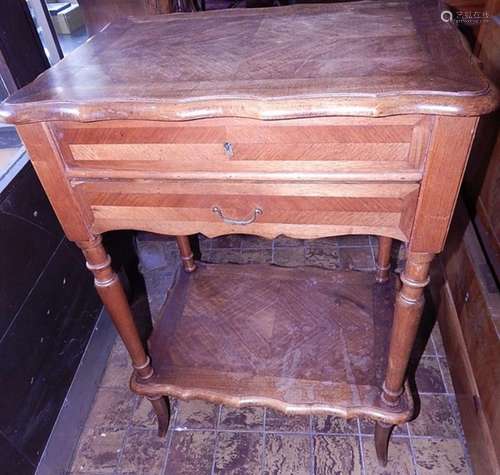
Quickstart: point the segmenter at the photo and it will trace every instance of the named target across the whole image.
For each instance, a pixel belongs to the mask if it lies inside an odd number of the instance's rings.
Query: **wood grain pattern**
[[[91,124],[57,122],[49,126],[59,145],[65,161],[73,175],[90,175],[105,172],[136,172],[133,176],[184,177],[224,176],[261,177],[281,175],[290,178],[303,177],[337,179],[346,173],[355,174],[361,179],[390,179],[414,181],[421,179],[425,154],[421,152],[427,148],[431,129],[430,119],[422,116],[409,116],[403,120],[399,117],[382,119],[346,120],[335,118],[319,118],[312,120],[293,120],[265,122],[245,119],[202,120],[179,123],[167,122],[108,121]]]
[[[137,180],[133,183],[107,180],[95,181],[74,181],[74,188],[81,200],[88,204],[93,215],[92,231],[98,233],[113,229],[139,228],[150,231],[181,235],[200,232],[208,236],[236,233],[255,234],[272,238],[282,233],[303,238],[308,238],[340,234],[347,232],[384,234],[406,241],[412,228],[405,224],[412,221],[419,188],[418,184],[317,184],[234,182],[226,183],[202,181],[190,181],[178,182]],[[258,208],[263,212],[251,223],[243,225],[228,224],[214,210],[215,206],[227,217],[243,220]]]
[[[497,105],[497,91],[481,73],[471,53],[464,50],[464,43],[454,24],[441,21],[438,4],[431,0],[413,2],[398,1],[304,5],[267,9],[253,9],[167,15],[140,19],[131,18],[116,22],[3,104],[1,115],[4,120],[16,123],[55,120],[92,121],[114,119],[179,120],[232,116],[268,119],[320,116],[379,116],[401,114],[477,115],[491,111]]]
[[[131,384],[136,391],[147,394],[169,394],[184,399],[201,398],[234,406],[265,405],[293,414],[326,413],[349,417],[368,415],[374,418],[399,423],[410,417],[412,401],[405,396],[397,406],[389,409],[378,403],[384,371],[388,336],[392,318],[393,284],[375,284],[373,274],[348,272],[336,273],[310,268],[294,269],[263,265],[202,265],[192,274],[178,273],[177,282],[167,301],[161,321],[150,342],[151,353],[156,374],[152,383],[144,386],[134,379]]]
[[[477,123],[478,118],[457,117],[451,118],[438,116],[431,141],[425,173],[421,188],[410,245],[410,250],[417,252],[427,252],[438,253],[443,249],[468,158]]]
[[[500,368],[497,363],[500,357],[500,342],[498,329],[500,322],[500,293],[495,284],[493,276],[483,254],[473,225],[469,220],[464,203],[460,202],[454,217],[451,230],[441,261],[441,269],[445,281],[442,285],[440,298],[435,299],[439,304],[438,316],[466,436],[473,464],[477,473],[497,473],[500,468],[500,408],[497,402],[497,396],[500,389]]]
[[[407,366],[421,312],[430,258],[443,247],[478,118],[498,106],[498,91],[484,78],[454,25],[441,21],[439,8],[432,0],[398,1],[370,1],[135,18],[115,23],[0,105],[0,120],[16,123],[39,176],[69,239],[79,243],[87,257],[103,298],[136,366],[131,388],[151,399],[159,421],[160,434],[166,432],[169,408],[161,397],[166,394],[239,406],[257,404],[292,413],[328,413],[349,418],[363,416],[379,421],[376,437],[377,456],[384,465],[392,425],[402,423],[412,415],[412,399],[404,389]],[[375,234],[383,237],[379,262],[385,268],[391,237],[408,242],[409,252],[392,326],[393,300],[392,282],[374,283],[374,275],[266,267],[204,266],[192,273],[182,272],[163,319],[151,337],[154,376],[134,333],[134,324],[121,288],[111,273],[96,234],[115,229],[140,229],[176,235],[187,271],[194,268],[187,236],[201,231],[209,236],[235,233],[312,238],[344,234]]]

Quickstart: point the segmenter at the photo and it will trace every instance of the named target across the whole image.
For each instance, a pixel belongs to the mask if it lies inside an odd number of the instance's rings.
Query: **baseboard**
[[[116,337],[116,332],[107,313],[103,309],[98,319],[83,356],[78,367],[62,407],[59,413],[46,446],[36,470],[35,475],[62,475],[69,471],[75,449],[87,417],[92,406],[99,383],[106,366],[107,360]]]

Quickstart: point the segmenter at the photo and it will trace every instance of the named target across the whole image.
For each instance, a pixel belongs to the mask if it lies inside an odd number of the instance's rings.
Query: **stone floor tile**
[[[373,437],[363,437],[362,440],[365,473],[371,475],[414,475],[414,470],[410,442],[408,438],[392,437],[389,444],[388,459],[388,463],[386,467],[381,467],[377,459]]]
[[[370,246],[370,240],[368,235],[347,235],[343,236],[337,236],[334,238],[338,246],[350,247],[363,246],[367,247]]]
[[[458,439],[446,439],[442,438],[434,439],[414,438],[412,442],[415,459],[417,466],[417,475],[448,475],[467,474],[471,473],[467,465],[465,454],[461,441]]]
[[[358,432],[358,424],[357,419],[346,420],[345,418],[328,415],[318,415],[316,416],[312,416],[312,428],[313,432],[320,433],[345,434],[353,434]]]
[[[96,474],[111,474],[115,472],[126,433],[126,429],[112,430],[101,430],[90,428],[86,426],[83,431],[78,444],[73,462],[72,471],[77,473],[82,472]]]
[[[446,392],[450,394],[454,394],[454,388],[450,371],[448,363],[446,359],[447,358],[439,358],[439,363],[442,371],[444,384],[446,389]]]
[[[444,345],[441,334],[439,329],[439,325],[436,323],[432,332],[432,337],[436,351],[437,356],[445,357],[446,355],[445,348],[444,350]]]
[[[437,357],[431,357],[423,356],[420,360],[415,376],[417,387],[420,393],[445,393],[446,389],[443,380]]]
[[[286,236],[279,236],[273,240],[273,246],[274,248],[281,247],[300,247],[304,245],[304,240],[291,238]]]
[[[142,241],[137,242],[139,249],[138,253],[140,265],[143,272],[147,272],[158,268],[170,266],[172,257],[169,254],[170,249],[167,249],[167,253],[165,252],[167,247],[166,243],[160,240],[146,241]]]
[[[239,430],[263,430],[264,414],[264,408],[260,407],[234,408],[222,406],[219,424],[219,428],[224,429]]]
[[[212,244],[211,246],[212,250],[217,249],[237,249],[237,250],[241,249],[242,243],[244,236],[237,234],[228,235],[217,237],[212,239]]]
[[[204,253],[203,252],[202,261],[210,263],[234,263],[239,264],[241,261],[241,251],[238,249],[213,249]]]
[[[250,249],[271,249],[273,242],[271,239],[267,239],[262,237],[249,235],[244,235],[241,240],[241,249],[245,252]]]
[[[155,320],[158,316],[167,296],[168,289],[172,286],[174,279],[176,269],[179,264],[176,264],[171,267],[157,269],[143,273],[147,291],[150,311],[152,319]]]
[[[305,256],[306,264],[332,270],[340,269],[341,265],[339,251],[336,245],[318,245],[315,244],[306,246],[305,251]]]
[[[458,428],[448,396],[439,394],[427,395],[420,395],[421,408],[418,417],[413,421],[409,423],[411,434],[419,436],[433,436],[454,438],[458,436]]]
[[[304,246],[298,246],[296,247],[278,247],[274,249],[273,254],[273,263],[280,266],[288,267],[292,267],[303,266],[305,263]]]
[[[339,252],[341,267],[345,270],[375,270],[375,264],[371,248],[372,247],[339,247]]]
[[[244,264],[268,264],[272,263],[273,252],[271,248],[267,249],[247,249],[242,251],[239,263]]]
[[[362,474],[362,469],[361,454],[358,436],[347,436],[316,435],[313,440],[314,454],[314,474],[317,475],[347,475]]]
[[[157,418],[150,401],[145,397],[139,397],[134,410],[131,421],[131,426],[136,428],[156,430],[158,426]],[[175,401],[170,397],[170,422],[173,426],[175,415]]]
[[[128,425],[131,419],[137,396],[130,391],[128,387],[122,388],[100,388],[97,393],[91,410],[86,422],[86,426],[92,429],[101,430],[111,429],[112,430],[125,429]]]
[[[373,435],[375,428],[375,422],[364,418],[360,418],[360,431],[362,435]],[[408,436],[408,431],[407,424],[406,424],[396,426],[393,430],[392,435],[399,436]]]
[[[432,338],[430,337],[429,337],[426,343],[426,345],[423,351],[422,356],[437,356]]]
[[[164,473],[167,475],[210,475],[213,463],[213,454],[215,445],[216,433],[213,431],[176,431],[172,432],[172,438],[167,458],[166,468]]]
[[[117,472],[122,475],[126,474],[149,475],[162,475],[168,446],[167,442],[169,433],[167,437],[159,438],[157,431],[138,429],[130,429],[126,436],[119,463]]]
[[[193,400],[189,401],[177,401],[177,414],[175,422],[175,428],[192,429],[214,429],[216,425],[219,411],[219,406],[202,400]]]
[[[265,423],[266,427],[266,431],[277,432],[310,432],[310,417],[303,415],[287,415],[281,412],[270,409],[266,409],[266,418]]]
[[[304,243],[306,247],[319,247],[330,246],[337,247],[337,242],[336,237],[324,237],[326,238],[322,238],[308,239],[304,240]]]
[[[208,238],[205,236],[201,234],[198,234],[198,241],[201,252],[206,251],[212,248],[212,239]]]
[[[283,475],[287,474],[300,475],[309,475],[311,466],[311,445],[310,436],[306,435],[282,434],[266,434],[265,441],[264,466],[263,475]]]
[[[260,474],[262,462],[263,438],[262,433],[256,432],[219,432],[217,438],[215,457],[214,474],[243,475]]]
[[[100,383],[100,387],[123,388],[128,386],[132,372],[132,368],[129,355],[121,339],[117,337],[107,362],[106,368]]]

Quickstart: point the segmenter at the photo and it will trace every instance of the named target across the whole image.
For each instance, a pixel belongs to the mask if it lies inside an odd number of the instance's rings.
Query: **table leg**
[[[429,268],[434,255],[430,253],[419,253],[409,252],[404,271],[401,276],[402,286],[398,293],[396,298],[387,369],[381,397],[383,403],[392,407],[397,406],[404,389],[403,385],[406,377],[408,364],[420,321],[424,304],[424,297],[423,292],[425,287],[429,282]],[[377,422],[375,444],[378,458],[381,464],[385,465],[387,458],[387,445],[384,441],[389,438],[391,429]]]
[[[176,239],[184,269],[187,272],[192,272],[196,269],[196,265],[194,259],[193,253],[190,245],[188,236],[177,236]]]
[[[388,455],[388,446],[390,437],[394,426],[390,424],[386,424],[382,422],[377,422],[375,426],[375,444],[377,457],[380,464],[385,467],[387,465]]]
[[[137,378],[144,382],[152,378],[154,371],[149,357],[146,353],[133,318],[125,293],[117,275],[111,267],[111,259],[102,245],[102,240],[100,236],[96,236],[93,240],[76,242],[85,256],[87,268],[94,274],[94,283],[97,291],[129,353]],[[151,401],[158,419],[160,435],[165,435],[169,422],[169,416],[165,401],[161,402],[158,398]]]
[[[389,279],[390,271],[390,262],[392,242],[393,242],[392,238],[387,237],[383,236],[378,236],[378,253],[376,267],[376,281],[381,283],[385,282]]]

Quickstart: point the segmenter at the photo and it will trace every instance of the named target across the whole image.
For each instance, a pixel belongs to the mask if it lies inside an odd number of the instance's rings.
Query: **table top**
[[[0,120],[16,123],[56,120],[91,121],[113,119],[184,120],[205,117],[234,116],[265,119],[317,116],[378,116],[400,114],[478,115],[491,111],[497,105],[497,92],[480,71],[464,40],[454,25],[441,20],[440,9],[433,0],[414,1],[368,1],[258,9],[238,9],[198,13],[187,13],[125,19],[112,24],[6,101],[0,106]]]

